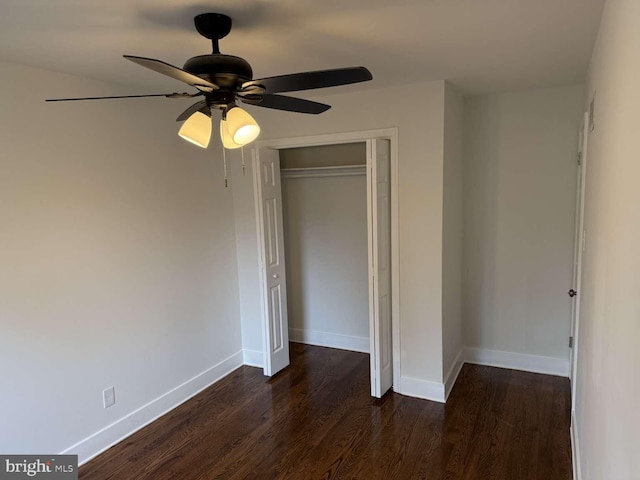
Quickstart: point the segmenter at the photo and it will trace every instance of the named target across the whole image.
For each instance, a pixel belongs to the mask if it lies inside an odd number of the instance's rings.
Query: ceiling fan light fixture
[[[252,116],[244,110],[238,107],[233,107],[226,112],[226,122],[232,142],[240,146],[243,146],[250,143],[256,139],[260,133],[260,127]]]
[[[229,149],[237,149],[243,146],[234,142],[229,131],[228,124],[227,120],[222,119],[220,123],[220,134],[221,138],[224,148]]]
[[[197,111],[190,116],[183,124],[178,133],[180,137],[202,148],[207,148],[211,138],[212,126],[211,117],[210,117],[199,111]]]

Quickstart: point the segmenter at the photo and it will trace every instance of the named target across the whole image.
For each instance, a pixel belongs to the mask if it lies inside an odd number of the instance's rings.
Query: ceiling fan
[[[221,137],[225,148],[238,148],[256,140],[260,130],[254,119],[245,111],[237,106],[238,101],[254,106],[308,114],[318,114],[330,109],[330,105],[284,95],[280,93],[338,86],[373,80],[370,71],[364,67],[356,67],[303,72],[254,80],[251,65],[240,57],[220,53],[219,41],[231,31],[232,21],[227,15],[216,13],[203,13],[194,18],[195,27],[199,34],[212,41],[212,54],[195,56],[187,60],[182,69],[156,59],[127,55],[123,56],[128,60],[194,87],[197,91],[193,93],[180,93],[95,97],[47,99],[46,102],[151,97],[183,98],[204,97],[179,115],[177,121],[185,121],[178,135],[203,148],[207,147],[211,136],[212,110],[217,109],[222,110],[222,120],[220,126]]]

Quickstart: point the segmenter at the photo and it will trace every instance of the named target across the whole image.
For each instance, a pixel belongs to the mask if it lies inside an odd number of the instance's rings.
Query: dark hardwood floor
[[[446,405],[390,393],[379,401],[369,397],[369,356],[364,354],[291,343],[292,366],[268,380],[258,368],[242,367],[195,397],[80,468],[79,479],[180,479],[464,479],[552,480],[572,478],[569,430],[570,392],[569,379],[465,364]]]

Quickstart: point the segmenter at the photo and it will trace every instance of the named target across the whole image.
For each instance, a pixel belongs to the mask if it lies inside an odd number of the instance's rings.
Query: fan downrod
[[[226,15],[218,13],[206,13],[195,16],[194,21],[195,27],[199,34],[212,41],[213,53],[220,53],[219,46],[219,40],[228,35],[231,30],[232,25],[232,21],[230,17]]]

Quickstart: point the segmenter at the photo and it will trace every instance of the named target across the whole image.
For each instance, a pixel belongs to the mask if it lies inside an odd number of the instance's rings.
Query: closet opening
[[[271,376],[289,365],[289,341],[369,353],[371,378],[371,394],[379,398],[392,387],[394,375],[399,374],[399,345],[393,334],[398,329],[397,284],[392,278],[397,278],[397,218],[393,213],[397,203],[397,189],[393,188],[397,163],[396,155],[392,153],[392,140],[397,139],[397,131],[391,130],[392,138],[361,137],[363,133],[331,143],[331,134],[322,138],[287,140],[258,144],[254,154],[254,188],[258,226],[265,363],[265,374]]]
[[[294,342],[369,353],[368,249],[367,206],[366,142],[345,144],[313,146],[279,150],[282,198],[288,323],[289,340]]]

